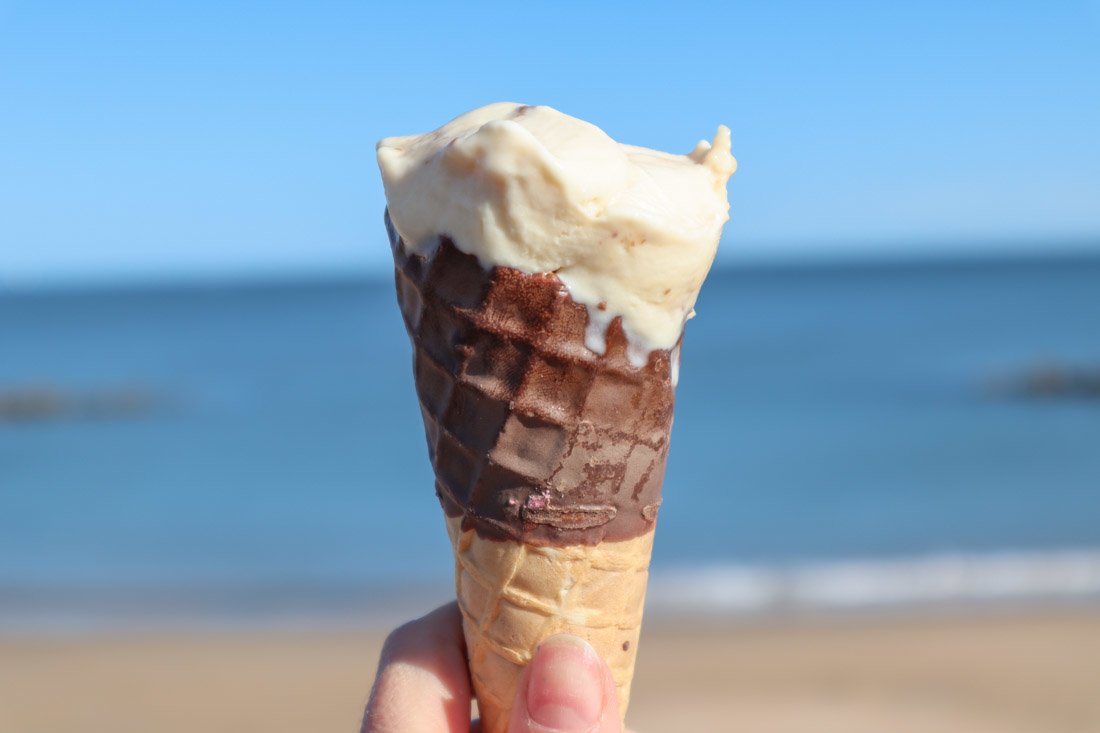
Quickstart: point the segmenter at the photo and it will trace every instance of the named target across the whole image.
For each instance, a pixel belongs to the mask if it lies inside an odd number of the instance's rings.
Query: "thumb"
[[[609,667],[586,641],[576,636],[558,635],[549,638],[541,644],[521,677],[509,725],[509,733],[622,733],[617,694]]]

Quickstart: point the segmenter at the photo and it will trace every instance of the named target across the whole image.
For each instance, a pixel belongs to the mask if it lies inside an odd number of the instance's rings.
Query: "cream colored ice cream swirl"
[[[436,246],[440,236],[449,236],[460,250],[476,256],[485,268],[502,264],[528,273],[555,272],[565,284],[574,300],[588,306],[591,324],[589,348],[602,352],[602,330],[619,315],[635,359],[641,362],[652,349],[670,349],[676,344],[714,258],[723,224],[729,219],[726,184],[735,167],[728,128],[720,126],[712,144],[702,140],[689,155],[676,155],[617,143],[596,126],[544,106],[496,103],[468,112],[429,134],[381,139],[376,148],[391,219],[409,250],[423,254]]]

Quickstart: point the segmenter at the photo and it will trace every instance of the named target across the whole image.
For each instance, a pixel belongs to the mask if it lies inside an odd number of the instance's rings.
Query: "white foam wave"
[[[650,611],[675,613],[746,614],[779,611],[821,611],[937,605],[1089,599],[1100,598],[1100,550],[1069,550],[1033,553],[1011,552],[980,554],[942,554],[886,560],[861,560],[807,563],[778,566],[729,565],[653,572],[646,604]]]

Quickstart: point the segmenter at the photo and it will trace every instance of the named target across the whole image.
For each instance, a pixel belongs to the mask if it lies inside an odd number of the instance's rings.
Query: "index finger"
[[[470,687],[461,617],[456,603],[450,603],[417,620],[407,623],[390,634],[383,648],[378,671],[364,718],[361,733],[469,733],[471,720]]]

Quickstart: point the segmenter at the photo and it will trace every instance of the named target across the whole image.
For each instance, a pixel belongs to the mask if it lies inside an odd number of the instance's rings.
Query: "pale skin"
[[[395,630],[386,640],[360,733],[479,733],[478,723],[470,720],[471,691],[460,612],[453,602]],[[616,692],[609,668],[584,641],[576,637],[561,635],[545,640],[521,676],[508,733],[622,733]]]

